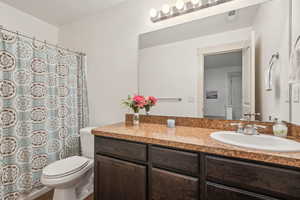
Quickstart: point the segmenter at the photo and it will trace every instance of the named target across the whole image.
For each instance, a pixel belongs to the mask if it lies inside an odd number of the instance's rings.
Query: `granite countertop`
[[[127,125],[124,123],[119,123],[97,128],[92,130],[92,133],[97,136],[102,136],[139,142],[177,148],[185,150],[190,150],[237,158],[250,159],[248,160],[260,161],[287,166],[300,168],[300,153],[282,153],[262,151],[248,149],[225,144],[217,141],[211,138],[209,134],[221,130],[179,126],[173,129],[168,128],[164,125],[157,124],[143,123],[138,126]],[[289,139],[295,139],[294,137]]]

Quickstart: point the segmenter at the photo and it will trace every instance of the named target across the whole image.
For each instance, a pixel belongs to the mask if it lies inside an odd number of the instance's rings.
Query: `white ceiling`
[[[226,53],[222,54],[212,55],[205,56],[204,60],[204,64],[205,68],[211,68],[228,67],[236,66],[237,67],[242,66],[242,53],[241,51],[237,51],[237,52]]]
[[[182,41],[190,39],[223,32],[244,28],[252,26],[258,9],[259,9],[259,4],[254,6],[248,7],[238,10],[235,19],[231,21],[228,18],[228,13],[225,13],[197,20],[187,23],[163,29],[156,31],[151,32],[140,35],[139,48],[141,49],[175,42]]]
[[[77,20],[82,17],[90,15],[117,4],[125,0],[0,0],[0,1],[18,9],[51,24],[58,26],[66,24]]]

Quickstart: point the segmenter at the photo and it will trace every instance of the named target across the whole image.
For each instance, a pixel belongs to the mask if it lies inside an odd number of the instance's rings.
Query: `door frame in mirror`
[[[197,76],[197,101],[196,105],[197,111],[197,117],[203,117],[204,113],[204,100],[205,96],[204,91],[204,61],[205,56],[210,55],[222,54],[227,53],[234,52],[240,50],[247,49],[245,48],[250,48],[251,44],[251,40],[242,40],[238,42],[221,44],[220,45],[203,48],[198,49],[199,69]],[[251,102],[250,105],[254,110],[255,112],[255,84],[250,90],[254,90],[254,99],[251,100],[252,101],[254,100],[254,102]],[[255,83],[255,75],[254,73],[251,77],[251,82]]]

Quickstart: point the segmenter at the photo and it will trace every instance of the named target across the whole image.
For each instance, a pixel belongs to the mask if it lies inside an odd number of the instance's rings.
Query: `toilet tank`
[[[82,156],[93,159],[94,157],[94,135],[92,135],[91,130],[97,127],[88,127],[81,129],[80,132],[81,150]]]

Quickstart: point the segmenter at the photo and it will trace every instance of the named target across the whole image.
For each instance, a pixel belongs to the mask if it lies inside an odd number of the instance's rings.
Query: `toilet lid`
[[[73,174],[81,170],[86,167],[89,163],[89,159],[88,159],[84,157],[76,156],[72,156],[74,157],[69,157],[65,159],[57,161],[54,162],[47,166],[43,169],[43,175],[48,178],[59,178]]]

